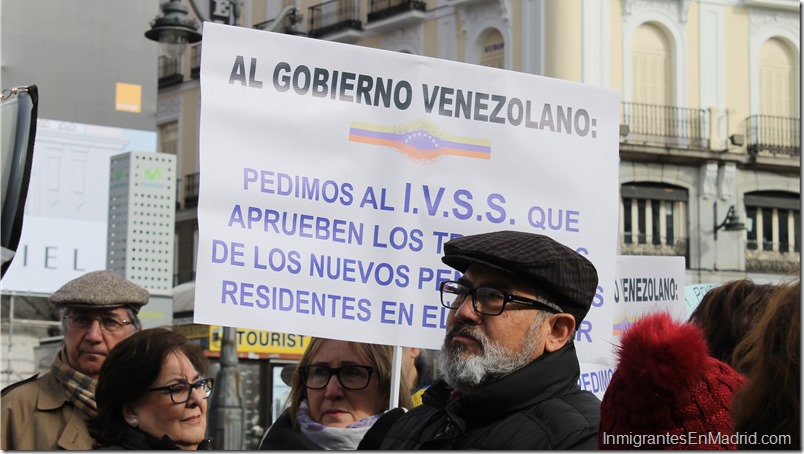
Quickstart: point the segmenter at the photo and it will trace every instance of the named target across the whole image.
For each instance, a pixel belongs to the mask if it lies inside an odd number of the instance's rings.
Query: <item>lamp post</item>
[[[238,363],[236,331],[235,327],[223,327],[221,342],[220,369],[216,376],[216,389],[211,398],[210,407],[214,410],[210,413],[209,432],[213,437],[213,450],[243,450],[245,410],[241,390],[241,378],[237,367]],[[162,13],[151,22],[151,29],[145,32],[145,37],[160,44],[160,54],[178,60],[185,52],[187,44],[201,42],[202,36],[198,29],[197,21],[188,17],[188,11],[181,0],[171,0],[162,5]],[[295,6],[288,6],[283,9],[267,30],[274,32],[280,29],[285,18],[290,15],[292,24],[287,30],[288,34],[307,35],[301,28],[303,17]],[[240,0],[228,0],[236,22],[240,15]],[[193,0],[188,0],[195,14],[202,21],[206,21]]]
[[[243,424],[245,417],[245,410],[243,406],[241,377],[237,367],[238,363],[236,332],[234,327],[223,327],[221,342],[220,363],[220,369],[216,376],[216,391],[211,398],[210,407],[214,410],[210,413],[209,432],[212,436],[212,447],[216,450],[243,450],[244,433]]]
[[[242,450],[244,437],[243,426],[245,415],[242,398],[240,374],[237,368],[238,360],[235,327],[224,327],[221,342],[220,369],[216,376],[216,389],[211,399],[210,405],[211,409],[208,432],[212,435],[213,450]],[[160,55],[177,60],[184,54],[187,45],[201,41],[202,35],[198,31],[197,21],[188,17],[188,10],[180,0],[171,0],[162,6],[162,13],[151,22],[151,29],[145,32],[145,37],[160,44]],[[198,9],[192,4],[193,8],[198,16]]]
[[[160,46],[160,54],[173,59],[179,59],[185,50],[187,45],[201,41],[201,34],[197,31],[198,27],[197,22],[193,19],[188,18],[188,9],[178,0],[172,0],[162,5],[162,14],[158,15],[151,23],[151,29],[145,32],[145,37],[153,41],[157,41]]]

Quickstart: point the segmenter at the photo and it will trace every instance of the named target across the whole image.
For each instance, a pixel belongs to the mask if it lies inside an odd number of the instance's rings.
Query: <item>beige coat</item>
[[[0,425],[2,426],[0,436],[0,449],[5,450],[91,450],[94,441],[89,434],[86,416],[69,401],[62,386],[51,374],[47,373],[41,377],[29,379],[21,383],[6,388],[0,398]]]

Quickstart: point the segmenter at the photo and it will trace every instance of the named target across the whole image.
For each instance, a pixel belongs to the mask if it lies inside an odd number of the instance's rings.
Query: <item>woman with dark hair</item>
[[[260,450],[289,450],[293,449],[314,450],[355,450],[366,432],[389,407],[393,351],[392,347],[388,346],[318,338],[313,338],[304,353],[292,380],[288,408],[267,431],[260,444]],[[403,372],[400,382],[399,407],[410,408],[412,404],[405,377]]]
[[[739,434],[754,435],[757,439],[742,438],[739,449],[771,449],[800,450],[801,410],[801,325],[801,298],[800,277],[793,282],[781,284],[771,296],[765,310],[747,336],[738,346],[735,353],[742,355],[740,365],[748,370],[748,384],[735,396],[732,406],[735,432]],[[763,442],[776,441],[776,445],[762,444]],[[772,436],[763,440],[763,435]]]
[[[710,348],[710,355],[719,360],[728,364],[741,373],[746,372],[735,365],[739,362],[739,357],[734,357],[734,350],[737,345],[754,325],[765,307],[767,300],[776,286],[772,284],[758,284],[749,279],[738,279],[723,284],[708,291],[690,317],[689,321],[700,327]]]
[[[110,353],[100,371],[97,388],[95,392],[98,405],[98,416],[91,421],[90,430],[96,441],[96,447],[102,449],[162,450],[169,449],[181,449],[192,450],[209,448],[206,433],[207,399],[212,392],[213,379],[204,377],[207,361],[201,349],[189,343],[184,336],[165,328],[154,328],[141,331],[120,342]]]

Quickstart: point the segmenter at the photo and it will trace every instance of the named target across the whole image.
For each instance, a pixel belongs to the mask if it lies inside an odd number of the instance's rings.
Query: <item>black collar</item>
[[[482,384],[455,399],[450,399],[453,389],[439,378],[423,395],[423,403],[446,412],[462,432],[468,426],[482,425],[502,419],[506,415],[525,409],[550,398],[578,389],[577,383],[580,373],[580,368],[574,343],[569,343],[556,352],[544,354],[529,364],[496,381]]]

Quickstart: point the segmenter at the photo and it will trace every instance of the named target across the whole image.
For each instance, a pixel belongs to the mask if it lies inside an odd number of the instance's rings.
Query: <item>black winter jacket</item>
[[[545,354],[530,364],[497,381],[482,385],[457,399],[450,399],[452,389],[440,379],[423,394],[423,404],[406,413],[389,430],[380,446],[381,450],[402,449],[484,449],[501,450],[596,449],[600,409],[600,401],[594,394],[581,390],[577,384],[580,371],[574,344],[570,344],[555,352]]]
[[[154,437],[137,428],[127,426],[121,439],[115,445],[105,445],[95,446],[94,449],[107,450],[135,450],[139,451],[152,450],[180,450],[166,434],[161,438]],[[197,450],[208,450],[212,447],[210,440],[206,440],[198,445]]]
[[[259,445],[259,450],[322,450],[324,449],[307,438],[299,431],[293,429],[290,414],[290,410],[286,409],[269,428]]]

